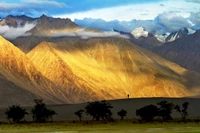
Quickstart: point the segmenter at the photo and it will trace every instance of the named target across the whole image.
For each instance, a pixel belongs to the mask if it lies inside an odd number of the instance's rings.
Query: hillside
[[[31,45],[36,40],[41,43],[36,45],[32,50],[25,55],[24,53],[8,41],[1,37],[0,50],[2,51],[0,57],[0,74],[18,87],[23,89],[52,103],[79,103],[104,99],[108,100],[126,98],[129,93],[131,98],[140,97],[186,97],[199,95],[200,84],[198,80],[200,77],[198,73],[192,72],[180,67],[174,63],[170,62],[155,54],[147,50],[141,48],[126,39],[115,37],[82,39],[78,37],[56,37],[52,38],[48,37],[38,37],[34,36],[28,43]],[[43,40],[48,40],[48,42]]]
[[[70,80],[70,85],[74,83],[79,88],[74,93],[79,99],[84,95],[79,95],[78,92],[87,89],[93,99],[118,99],[127,97],[127,94],[130,94],[130,97],[180,97],[196,95],[198,88],[199,90],[200,84],[196,79],[200,78],[198,74],[189,71],[156,55],[133,44],[128,40],[120,38],[94,38],[86,40],[83,40],[79,38],[74,38],[64,37],[57,39],[54,43],[48,42],[44,42],[36,46],[32,51],[27,54],[29,58],[44,76],[53,82],[61,85],[69,82]],[[58,76],[62,74],[66,78],[58,78]],[[85,99],[78,102],[83,102],[89,100],[85,98]],[[193,78],[189,76],[193,74]]]
[[[35,99],[40,98],[40,97],[20,87],[15,84],[7,79],[2,75],[0,73],[0,107],[6,107],[10,105],[19,104],[27,106],[28,105],[32,105],[33,103],[33,99]]]
[[[35,95],[39,98],[43,98],[45,100],[50,103],[60,103],[63,101],[60,101],[55,97],[51,94],[56,91],[58,91],[54,88],[56,88],[56,86],[42,75],[29,60],[23,52],[2,37],[0,37],[0,52],[1,50],[0,57],[0,74],[5,78],[10,82],[16,86],[10,87],[9,86],[6,88],[16,90],[14,89],[22,88],[21,92],[25,92],[25,94],[21,93],[21,97],[22,96],[29,93],[33,93]],[[12,93],[13,97],[15,96],[14,92]],[[32,97],[30,97],[30,100],[33,101]],[[8,84],[4,82],[3,82],[2,84]],[[20,91],[16,93],[17,95]]]
[[[185,36],[172,42],[166,43],[159,47],[155,47],[152,51],[171,61],[175,62],[185,68],[193,71],[200,72],[200,59],[199,61],[200,55],[200,50],[199,52],[200,44],[200,29],[193,34]]]
[[[51,43],[43,42],[40,44],[30,52],[27,55],[29,58],[35,65],[39,71],[51,81],[55,83],[61,93],[54,93],[53,95],[58,98],[65,101],[67,103],[77,103],[85,101],[92,101],[100,99],[104,99],[108,98],[109,100],[109,97],[103,96],[99,96],[95,93],[87,88],[88,87],[80,86],[76,83],[81,81],[85,83],[87,82],[83,81],[76,76],[66,62],[59,57],[55,51],[52,45],[54,45]]]

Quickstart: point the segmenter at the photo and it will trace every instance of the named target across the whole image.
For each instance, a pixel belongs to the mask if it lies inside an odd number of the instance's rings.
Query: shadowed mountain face
[[[171,61],[175,62],[183,67],[193,71],[200,72],[200,49],[200,30],[199,30],[194,33],[195,34],[188,35],[169,43],[163,44],[162,46],[153,48],[153,52],[154,52],[158,54]]]
[[[37,19],[37,23],[35,27],[29,31],[28,32],[38,36],[40,35],[45,36],[49,35],[53,33],[62,32],[68,32],[75,31],[81,28],[69,19],[54,18],[43,15],[41,17]]]
[[[10,15],[6,17],[5,20],[3,20],[0,24],[1,25],[6,25],[10,27],[16,27],[14,28],[21,26],[19,27],[23,27],[26,23],[33,23],[36,19],[30,17],[24,16],[26,15],[18,16],[14,16]]]
[[[122,34],[126,34],[130,36],[131,37],[131,41],[139,46],[152,51],[153,52],[171,61],[176,63],[185,68],[193,71],[200,72],[200,59],[199,61],[200,55],[200,50],[199,52],[200,44],[200,30],[198,30],[194,33],[189,33],[188,29],[185,28],[176,32],[171,33],[166,39],[166,41],[170,41],[171,39],[171,42],[163,43],[162,45],[158,43],[158,39],[157,41],[154,36],[150,34],[149,35],[148,37],[140,37],[139,39],[135,39],[130,33],[120,32]]]
[[[78,38],[69,38],[60,38],[53,43],[49,42],[43,42],[37,46],[27,54],[29,58],[44,76],[63,88],[62,92],[66,91],[65,95],[75,95],[78,99],[84,95],[79,95],[79,91],[82,94],[90,92],[91,98],[104,99],[111,99],[126,98],[128,93],[132,97],[179,97],[195,95],[196,91],[200,87],[199,83],[188,75],[193,75],[199,79],[199,75],[186,70],[173,63],[170,62],[156,55],[133,44],[129,41],[125,39],[115,38],[95,38],[87,40],[83,40]],[[78,102],[88,101],[84,99]],[[193,81],[193,85],[189,83]],[[74,90],[69,88],[77,88]],[[66,93],[70,91],[70,94]],[[75,101],[79,101],[76,98]]]
[[[186,28],[184,28],[178,31],[174,32],[172,32],[165,40],[165,42],[172,42],[178,39],[185,37],[189,34],[189,30]]]
[[[42,98],[38,96],[18,86],[4,77],[4,76],[0,74],[0,107],[4,106],[4,107],[6,106],[7,108],[8,105],[19,104],[19,103],[23,105],[32,105],[33,103],[33,99]]]
[[[25,37],[19,37],[11,41],[14,45],[18,47],[19,49],[25,53],[28,53],[29,52],[40,43],[44,41],[53,41],[53,38],[49,37],[45,37],[33,36],[29,36]]]

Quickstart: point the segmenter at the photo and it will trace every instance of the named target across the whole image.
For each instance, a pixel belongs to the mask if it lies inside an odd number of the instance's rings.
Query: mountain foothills
[[[137,29],[131,33],[127,33],[114,30],[123,35],[131,37],[128,39],[123,36],[114,36],[110,37],[104,36],[98,36],[84,39],[79,36],[73,36],[78,30],[90,31],[90,33],[103,33],[103,31],[92,29],[84,29],[74,23],[68,19],[51,18],[44,15],[35,19],[24,16],[8,16],[5,20],[1,21],[1,26],[6,25],[13,27],[23,26],[27,23],[35,23],[35,27],[28,31],[29,35],[19,37],[9,41],[0,36],[0,95],[2,99],[0,101],[0,106],[5,106],[18,103],[24,105],[31,105],[34,98],[42,98],[50,104],[77,103],[100,100],[127,98],[128,93],[132,98],[137,97],[183,97],[198,96],[200,89],[200,74],[196,72],[185,69],[176,64],[184,61],[183,58],[190,60],[193,58],[198,58],[198,38],[199,30],[193,34],[180,37],[174,41],[165,43],[160,42],[153,34],[146,32],[143,28]],[[175,62],[175,64],[153,53],[155,52]],[[191,68],[195,62],[189,65],[189,61],[185,61],[186,68]],[[190,49],[195,51],[190,55]],[[153,52],[146,50],[151,49]],[[133,36],[137,34],[137,38]],[[185,57],[182,55],[186,53]],[[192,68],[194,71],[196,67]],[[140,37],[144,33],[145,35]],[[143,47],[148,49],[140,48]]]

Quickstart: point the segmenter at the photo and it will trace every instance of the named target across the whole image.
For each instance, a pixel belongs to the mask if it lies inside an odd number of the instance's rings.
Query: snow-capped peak
[[[165,43],[166,42],[166,38],[171,34],[168,32],[165,34],[156,34],[154,35],[157,39],[159,41],[162,43]]]
[[[188,29],[187,27],[189,36],[190,34],[194,34],[196,31],[189,28]]]
[[[143,36],[144,37],[148,37],[148,32],[142,27],[138,27],[140,28],[136,28],[130,33],[137,39]]]

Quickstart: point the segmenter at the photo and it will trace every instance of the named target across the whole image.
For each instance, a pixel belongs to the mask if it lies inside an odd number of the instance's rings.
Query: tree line
[[[176,105],[172,103],[168,102],[164,100],[165,101],[161,101],[157,103],[157,107],[156,105],[148,105],[136,110],[136,116],[139,116],[141,121],[144,122],[152,122],[156,117],[161,119],[161,120],[165,122],[171,120],[172,120],[172,116],[171,115],[173,111],[174,110],[175,110],[179,113],[180,113],[182,120],[183,121],[185,122],[186,118],[189,114],[188,113],[188,108],[189,104],[188,102],[184,102],[182,105],[182,108],[180,105]]]
[[[176,111],[181,114],[180,115],[183,121],[185,122],[188,115],[188,109],[189,103],[185,101],[182,105],[182,106],[171,103],[164,100],[159,102],[155,105],[151,104],[140,108],[135,111],[137,117],[138,115],[140,123],[141,122],[151,122],[155,120],[156,118],[161,120],[163,121],[167,121],[172,120],[172,116],[171,115],[174,109]],[[94,120],[98,121],[102,120],[105,122],[114,120],[112,116],[113,114],[111,110],[112,110],[113,106],[108,102],[104,100],[102,101],[88,102],[84,109],[80,109],[73,113],[79,118],[80,122],[82,121],[84,112],[87,115],[91,116],[93,121]],[[40,99],[35,99],[37,100],[34,100],[35,105],[31,111],[33,122],[44,122],[53,121],[53,116],[57,114],[55,111],[48,108],[47,107],[44,101]],[[25,122],[25,116],[29,113],[19,105],[13,105],[9,107],[8,108],[5,113],[9,122],[17,123],[24,122]],[[117,112],[117,114],[120,118],[120,120],[123,120],[127,115],[127,111],[124,109],[122,109]]]
[[[42,99],[35,99],[34,101],[35,103],[34,107],[31,111],[32,117],[34,122],[42,122],[53,121],[53,115],[57,114],[54,110],[48,109],[45,103]],[[10,123],[12,122],[15,123],[19,123],[23,121],[23,122],[25,121],[24,117],[29,114],[28,113],[28,112],[19,105],[11,105],[13,106],[9,106],[5,113],[7,118]]]

